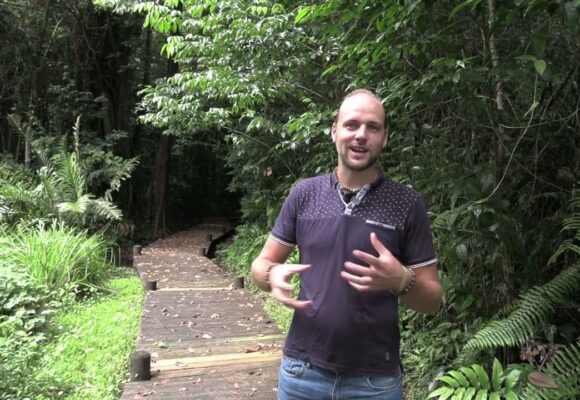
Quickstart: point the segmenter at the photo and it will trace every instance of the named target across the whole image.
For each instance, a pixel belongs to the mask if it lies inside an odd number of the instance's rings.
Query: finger
[[[360,276],[369,276],[372,274],[372,270],[368,267],[357,264],[350,262],[345,262],[343,266],[351,272]]]
[[[285,281],[280,282],[282,283],[276,283],[272,282],[271,286],[273,287],[271,288],[277,288],[281,290],[286,292],[291,293],[293,289],[293,285]]]
[[[375,232],[371,232],[370,237],[371,243],[380,256],[381,254],[392,255],[392,254],[380,241],[377,236]]]
[[[358,250],[353,250],[353,255],[362,261],[370,265],[377,265],[380,259],[368,253]]]
[[[309,306],[313,301],[296,300],[291,297],[291,292],[286,292],[276,289],[272,291],[272,295],[281,303],[286,306],[292,308],[305,308]]]
[[[372,282],[372,278],[365,276],[361,277],[347,273],[349,272],[341,271],[341,276],[350,283],[354,283],[355,284],[369,286]]]
[[[285,264],[285,271],[290,274],[299,273],[306,271],[311,268],[311,264]]]
[[[293,300],[293,299],[283,304],[285,304],[288,307],[295,309],[302,309],[310,307],[312,305],[312,301],[297,300]]]
[[[371,290],[371,288],[369,286],[365,285],[361,285],[356,283],[350,282],[349,283],[350,285],[358,291],[361,292],[366,292]]]

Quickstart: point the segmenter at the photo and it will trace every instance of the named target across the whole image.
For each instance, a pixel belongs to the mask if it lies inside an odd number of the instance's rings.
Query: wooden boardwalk
[[[135,350],[145,350],[151,353],[151,381],[126,382],[121,400],[192,399],[275,399],[277,374],[284,337],[275,324],[262,312],[262,303],[246,290],[233,290],[233,277],[229,276],[210,260],[199,255],[200,247],[209,247],[208,234],[212,234],[214,238],[222,234],[222,226],[215,224],[205,224],[158,241],[143,249],[142,255],[136,257],[135,266],[144,282],[148,280],[157,280],[157,291],[148,291],[145,297],[140,331]]]

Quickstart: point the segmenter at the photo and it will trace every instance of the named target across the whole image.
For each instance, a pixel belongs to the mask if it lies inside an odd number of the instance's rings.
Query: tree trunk
[[[154,164],[152,174],[152,179],[147,193],[149,198],[148,214],[153,222],[153,232],[154,237],[164,236],[167,232],[168,225],[170,220],[167,214],[167,206],[169,198],[169,190],[168,186],[170,171],[170,167],[171,149],[174,142],[174,137],[169,135],[161,134],[159,140]]]
[[[149,201],[148,212],[149,217],[153,219],[153,235],[157,237],[162,236],[167,232],[167,228],[171,221],[168,214],[168,208],[169,190],[168,185],[169,181],[171,149],[174,142],[174,137],[169,135],[161,134],[159,139],[155,161],[153,168],[153,176],[149,188],[147,192]],[[167,69],[167,76],[171,76],[178,72],[178,65],[171,60],[168,60]]]

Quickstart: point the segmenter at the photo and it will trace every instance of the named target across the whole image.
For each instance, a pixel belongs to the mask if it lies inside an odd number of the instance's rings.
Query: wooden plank
[[[184,288],[180,287],[162,288],[161,288],[156,291],[163,292],[172,292],[181,291],[185,292],[204,291],[230,291],[232,290],[232,286],[222,286],[220,287],[190,287]]]
[[[224,365],[235,365],[239,364],[246,365],[252,363],[268,361],[281,360],[281,350],[275,350],[272,352],[223,354],[219,355],[194,357],[188,357],[173,359],[168,359],[158,360],[152,365],[152,369],[156,370],[163,371],[204,367],[216,367]]]

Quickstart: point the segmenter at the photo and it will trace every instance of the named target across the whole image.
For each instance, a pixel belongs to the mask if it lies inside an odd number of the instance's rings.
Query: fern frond
[[[122,220],[122,211],[115,205],[111,202],[101,199],[97,199],[93,201],[92,206],[95,213],[97,215],[108,220]]]
[[[561,255],[568,252],[572,252],[579,256],[580,256],[580,190],[576,190],[570,200],[569,207],[572,213],[564,219],[562,226],[561,232],[570,231],[574,231],[574,237],[564,240],[555,252],[550,258],[548,262],[549,265],[554,264]]]
[[[73,128],[73,142],[74,152],[78,161],[79,159],[80,161],[79,139],[80,129],[81,116],[80,114],[77,118]]]
[[[45,199],[46,204],[49,208],[53,208],[58,200],[57,180],[55,175],[53,171],[50,167],[45,167],[40,168],[38,172],[38,176],[40,183],[34,190],[35,194]]]
[[[580,340],[574,344],[566,346],[564,350],[556,354],[547,364],[544,372],[555,380],[557,388],[540,388],[529,382],[524,390],[522,398],[533,400],[572,400],[580,398]]]
[[[110,188],[106,191],[104,196],[107,200],[111,201],[112,197],[112,193],[119,190],[123,181],[129,178],[139,162],[137,157],[125,160],[123,160],[118,164],[115,172],[110,181]]]
[[[3,183],[0,187],[0,199],[4,202],[9,203],[13,203],[34,204],[32,196],[31,190],[26,188],[20,187],[7,183]]]
[[[62,202],[57,204],[56,207],[59,213],[64,213],[62,214],[70,213],[74,214],[81,215],[85,214],[93,202],[92,195],[88,194],[84,194],[75,201],[73,202]]]
[[[86,191],[86,186],[85,173],[76,156],[74,153],[63,159],[56,171],[59,189],[63,200],[68,201],[76,201],[84,195]]]
[[[531,338],[538,326],[547,319],[557,305],[566,304],[580,289],[580,262],[564,270],[545,285],[534,287],[524,294],[518,302],[515,309],[506,319],[494,321],[479,331],[465,344],[463,351],[494,348],[504,346],[512,346],[521,345]]]

